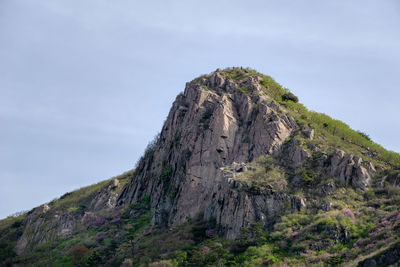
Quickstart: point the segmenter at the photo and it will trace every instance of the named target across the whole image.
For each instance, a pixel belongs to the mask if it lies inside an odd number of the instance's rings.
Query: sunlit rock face
[[[299,201],[284,194],[275,194],[271,191],[260,195],[251,195],[240,191],[225,177],[221,168],[236,162],[249,162],[261,155],[279,153],[282,144],[298,127],[295,121],[284,113],[280,109],[267,95],[263,94],[259,78],[251,77],[239,83],[225,78],[217,71],[207,77],[200,78],[186,85],[184,93],[178,96],[173,105],[157,141],[139,163],[134,179],[126,186],[118,200],[119,204],[135,202],[147,195],[151,197],[154,214],[153,223],[175,225],[200,215],[207,219],[215,218],[222,227],[228,238],[235,238],[241,229],[256,220],[265,224],[283,208],[285,202],[291,202],[290,208],[297,208]],[[250,94],[244,94],[239,88],[245,88]]]

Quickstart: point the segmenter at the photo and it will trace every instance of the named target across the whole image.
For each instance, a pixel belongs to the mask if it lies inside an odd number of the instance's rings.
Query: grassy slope
[[[287,95],[293,95],[288,88],[282,86],[269,76],[260,73],[254,70],[250,69],[230,68],[232,69],[226,69],[220,72],[227,78],[237,81],[244,80],[250,76],[257,76],[261,78],[260,84],[263,86],[265,94],[271,97],[277,103],[284,107],[286,112],[290,115],[295,118],[298,123],[302,125],[310,125],[316,131],[316,135],[322,137],[324,142],[333,147],[339,148],[356,155],[361,156],[366,160],[372,160],[379,164],[389,164],[393,166],[400,167],[400,154],[387,150],[370,140],[367,135],[356,131],[352,129],[346,124],[338,120],[333,119],[325,114],[309,111],[303,104],[287,100],[285,101]],[[251,94],[249,90],[245,90],[245,88],[239,88],[239,90],[246,94]]]
[[[26,263],[38,265],[44,265],[48,262],[68,261],[72,262],[73,257],[70,250],[76,245],[80,243],[94,232],[89,228],[87,232],[85,228],[75,229],[74,235],[70,238],[62,240],[54,240],[41,243],[30,253],[17,258],[14,247],[17,241],[26,229],[24,222],[29,216],[35,216],[34,218],[41,218],[45,220],[43,225],[52,223],[52,219],[57,214],[69,214],[72,216],[78,216],[85,211],[84,205],[91,201],[102,188],[108,184],[111,180],[115,178],[120,181],[120,186],[115,190],[120,190],[129,180],[134,171],[130,171],[123,174],[93,185],[84,187],[74,191],[65,194],[59,198],[48,203],[50,211],[45,214],[36,216],[35,213],[36,209],[24,213],[17,216],[12,216],[0,221],[0,265],[15,261],[23,264]]]

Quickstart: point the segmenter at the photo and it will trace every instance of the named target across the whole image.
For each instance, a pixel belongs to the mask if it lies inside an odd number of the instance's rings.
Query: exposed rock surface
[[[305,149],[299,146],[298,142],[294,141],[288,145],[286,153],[283,154],[286,155],[282,157],[282,164],[284,164],[292,168],[295,168],[304,165],[304,164],[311,156],[311,154]]]
[[[38,244],[57,238],[63,238],[67,237],[72,234],[73,227],[76,223],[77,219],[73,215],[66,213],[60,215],[56,214],[52,215],[48,214],[38,214],[36,211],[28,216],[25,220],[24,224],[29,225],[24,232],[18,241],[16,247],[16,251],[19,255],[30,250]],[[52,216],[50,221],[47,216]]]
[[[314,129],[310,128],[308,128],[304,130],[303,131],[307,138],[308,138],[312,140],[314,139]]]
[[[178,96],[169,114],[156,145],[157,149],[143,158],[138,167],[135,175],[130,184],[126,186],[118,200],[119,204],[135,202],[147,195],[151,195],[152,205],[155,212],[154,223],[179,224],[202,213],[205,219],[216,218],[217,222],[227,229],[226,234],[229,238],[234,238],[242,228],[257,220],[265,221],[269,218],[273,218],[283,205],[283,200],[291,201],[290,197],[276,195],[272,192],[267,196],[250,196],[231,187],[220,168],[238,162],[249,162],[261,155],[275,153],[279,151],[282,144],[298,126],[292,118],[282,113],[269,97],[262,94],[258,78],[250,77],[240,85],[231,80],[226,81],[217,71],[208,78],[187,84],[184,94]],[[253,91],[253,96],[244,94],[238,91],[238,87],[245,85]]]
[[[23,224],[28,226],[24,230],[16,245],[16,250],[17,254],[22,254],[28,252],[36,246],[41,243],[53,240],[69,238],[73,233],[74,227],[78,227],[82,225],[81,223],[84,213],[80,212],[80,208],[85,206],[92,213],[102,209],[113,208],[116,202],[117,194],[113,189],[116,189],[120,185],[118,179],[113,179],[92,196],[80,203],[81,207],[75,207],[72,209],[60,212],[60,208],[52,210],[49,204],[45,204],[31,211],[24,220]]]
[[[371,258],[366,259],[358,263],[358,267],[368,267],[389,266],[399,266],[400,264],[400,243],[395,243],[397,244],[392,245],[389,249],[385,250],[377,255]]]
[[[336,149],[333,153],[330,163],[330,175],[333,177],[337,177],[341,182],[359,187],[362,189],[364,189],[370,185],[372,181],[371,177],[371,173],[375,172],[374,166],[370,163],[366,164],[366,167],[363,166],[363,160],[350,154],[346,154],[344,151]]]
[[[110,208],[114,207],[116,203],[117,196],[118,196],[117,192],[114,192],[113,189],[117,188],[120,184],[118,179],[113,179],[106,185],[108,186],[103,187],[91,202],[90,205],[90,210],[98,210],[105,207]]]

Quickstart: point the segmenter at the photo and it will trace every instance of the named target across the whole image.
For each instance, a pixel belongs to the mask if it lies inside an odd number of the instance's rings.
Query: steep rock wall
[[[298,127],[295,121],[284,113],[269,97],[263,94],[258,79],[251,77],[240,84],[236,84],[230,80],[226,82],[223,77],[216,72],[208,79],[204,78],[187,84],[184,94],[179,95],[175,101],[153,150],[148,151],[139,164],[133,179],[124,189],[118,200],[118,204],[135,202],[147,195],[151,196],[153,210],[155,211],[153,222],[158,224],[163,223],[170,225],[180,224],[190,218],[194,218],[199,214],[203,214],[204,219],[216,218],[218,224],[225,228],[227,237],[235,238],[241,228],[247,226],[252,222],[261,220],[266,224],[284,206],[282,199],[293,202],[288,196],[276,195],[272,192],[265,196],[255,196],[233,189],[219,168],[237,162],[249,162],[261,155],[277,153],[283,143]],[[245,86],[253,91],[251,95],[243,94],[237,89]]]

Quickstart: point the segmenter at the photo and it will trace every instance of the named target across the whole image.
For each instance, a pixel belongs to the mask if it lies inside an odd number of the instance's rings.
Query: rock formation
[[[133,179],[123,190],[118,199],[118,204],[134,203],[149,194],[154,212],[153,223],[157,224],[178,225],[189,219],[200,215],[205,220],[215,218],[227,238],[233,239],[238,235],[242,227],[247,227],[254,222],[259,222],[265,226],[273,222],[277,215],[285,209],[299,210],[301,199],[282,193],[278,193],[271,190],[252,194],[239,190],[237,183],[228,180],[221,169],[236,162],[248,163],[265,154],[283,156],[282,145],[293,133],[301,128],[292,117],[285,112],[265,91],[258,76],[250,76],[238,81],[224,77],[224,73],[218,70],[207,77],[201,77],[187,84],[184,93],[179,95],[173,104],[159,137],[140,162]],[[357,186],[364,189],[371,183],[370,171],[363,167],[361,159],[336,151],[329,164],[329,174],[345,183]],[[292,142],[284,164],[294,168],[302,166],[311,156],[308,151],[300,147],[296,142]],[[310,128],[304,128],[304,135],[312,141],[315,132]]]

